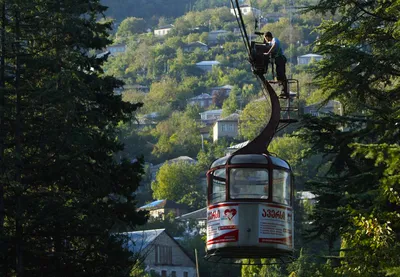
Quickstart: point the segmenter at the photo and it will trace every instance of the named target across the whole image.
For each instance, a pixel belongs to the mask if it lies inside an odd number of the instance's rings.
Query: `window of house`
[[[172,277],[176,277],[177,275],[176,276],[176,271],[172,271],[171,276]]]
[[[161,272],[161,276],[163,277],[167,277],[167,271],[166,270],[162,270]]]
[[[171,265],[172,263],[172,248],[171,246],[155,245],[155,263],[158,264],[164,264]]]
[[[188,277],[188,272],[185,271],[183,274],[183,277]]]

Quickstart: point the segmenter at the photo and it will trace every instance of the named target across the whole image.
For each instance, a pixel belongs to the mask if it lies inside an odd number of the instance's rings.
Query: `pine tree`
[[[315,181],[311,187],[313,191],[319,198],[314,210],[312,236],[328,238],[331,250],[335,239],[342,238],[346,246],[339,272],[348,276],[384,276],[399,264],[399,238],[400,228],[398,221],[399,202],[397,197],[399,190],[398,174],[393,164],[398,160],[391,155],[399,150],[399,133],[398,128],[400,104],[400,46],[399,12],[400,1],[345,1],[320,0],[311,10],[321,13],[334,13],[340,20],[324,22],[319,29],[320,37],[315,51],[326,56],[317,72],[320,88],[327,100],[332,99],[340,100],[346,109],[344,117],[330,116],[323,118],[308,117],[304,121],[303,137],[314,145],[313,151],[325,154],[325,159],[331,163],[330,169],[326,177]]]
[[[128,276],[135,262],[125,244],[124,237],[117,234],[122,230],[131,230],[134,226],[145,222],[145,215],[136,211],[135,201],[132,195],[138,186],[143,169],[141,158],[134,162],[123,160],[117,162],[114,158],[115,153],[122,150],[124,146],[116,140],[116,127],[121,122],[127,122],[140,105],[123,102],[112,91],[122,84],[112,77],[103,77],[101,67],[105,59],[90,55],[90,50],[101,50],[110,42],[106,37],[112,23],[97,21],[106,8],[96,0],[43,1],[13,0],[1,2],[1,35],[0,154],[0,202],[1,272],[5,276]],[[1,211],[4,205],[4,217]]]

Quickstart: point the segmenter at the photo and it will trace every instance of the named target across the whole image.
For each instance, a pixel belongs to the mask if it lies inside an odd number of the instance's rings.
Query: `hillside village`
[[[251,72],[235,17],[235,10],[227,6],[196,12],[192,11],[169,22],[160,21],[158,26],[142,26],[141,33],[137,26],[140,19],[130,17],[125,19],[116,27],[113,44],[106,48],[110,55],[104,72],[121,78],[126,84],[115,93],[121,94],[125,101],[139,101],[144,103],[134,122],[122,128],[123,140],[128,151],[124,153],[132,159],[143,154],[147,165],[142,185],[136,193],[139,210],[147,210],[150,216],[149,221],[142,234],[158,231],[151,226],[167,229],[158,232],[171,232],[180,237],[205,235],[206,200],[206,187],[205,172],[213,160],[232,152],[254,137],[266,123],[268,106],[255,77]],[[301,111],[316,116],[331,113],[341,114],[340,102],[331,101],[323,106],[319,105],[310,83],[312,76],[308,70],[324,57],[311,52],[315,34],[307,34],[321,21],[307,18],[283,7],[276,13],[261,10],[244,3],[240,8],[249,25],[250,39],[259,40],[251,26],[255,18],[259,21],[258,32],[270,30],[282,40],[289,62],[287,68],[291,78],[298,78],[300,83]],[[171,259],[171,268],[159,268],[150,260],[146,265],[148,270],[154,270],[162,276],[195,276],[191,273],[178,274]],[[310,193],[300,193],[305,185],[297,184],[300,201],[311,202],[314,196]],[[253,124],[246,124],[248,116],[257,118]],[[177,225],[186,227],[179,231]],[[178,187],[180,191],[167,188]],[[183,187],[191,187],[190,192]],[[139,137],[132,141],[133,136]]]
[[[400,276],[400,37],[400,0],[369,1],[361,0],[166,0],[7,0],[0,3],[0,276],[114,277],[389,277]]]

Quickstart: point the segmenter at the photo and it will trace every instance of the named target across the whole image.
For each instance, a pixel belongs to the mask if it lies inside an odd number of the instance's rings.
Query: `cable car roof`
[[[211,168],[218,167],[216,166],[226,165],[229,160],[229,164],[267,164],[270,162],[269,161],[266,154],[238,154],[236,155],[226,156],[218,159],[213,162],[211,166]],[[286,161],[276,157],[272,156],[268,156],[271,160],[272,164],[281,167],[285,168],[290,169],[289,165]]]

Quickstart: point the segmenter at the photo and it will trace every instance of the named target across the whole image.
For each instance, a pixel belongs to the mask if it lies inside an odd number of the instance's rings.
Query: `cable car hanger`
[[[286,98],[286,106],[282,108],[281,107],[279,99],[275,91],[272,87],[270,83],[275,84],[278,82],[274,81],[268,81],[264,76],[266,66],[262,59],[264,54],[262,44],[254,42],[250,42],[246,29],[238,0],[230,0],[239,28],[248,55],[248,59],[252,67],[252,71],[256,75],[262,86],[264,95],[268,96],[271,102],[271,115],[269,121],[266,126],[259,135],[242,148],[236,151],[235,154],[254,153],[265,153],[273,137],[276,133],[289,125],[289,124],[297,122],[297,119],[290,117],[292,112],[298,113],[298,108],[293,106],[292,100],[298,97],[299,89],[298,80],[292,79],[285,80],[289,84],[296,84],[296,94],[290,93],[290,97]],[[281,118],[281,112],[286,114],[286,118]],[[257,32],[255,33],[259,35],[263,35],[263,33]],[[272,65],[272,71],[274,68]]]

